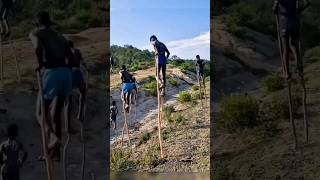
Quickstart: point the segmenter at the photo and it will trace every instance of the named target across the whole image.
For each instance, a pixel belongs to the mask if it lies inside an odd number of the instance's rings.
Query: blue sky
[[[194,58],[197,53],[204,58],[208,59],[210,55],[210,0],[111,0],[110,22],[111,34],[111,45],[122,45],[129,44],[141,49],[151,49],[149,39],[152,34],[155,34],[161,42],[165,43],[172,55],[177,55],[182,58]]]

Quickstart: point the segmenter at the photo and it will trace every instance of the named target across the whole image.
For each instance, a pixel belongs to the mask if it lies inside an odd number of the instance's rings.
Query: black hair
[[[43,26],[49,27],[53,24],[52,23],[49,13],[46,11],[42,11],[38,13],[37,17],[40,25],[45,25]]]
[[[195,55],[197,56],[195,57],[200,59],[200,56],[199,55]]]
[[[68,46],[72,48],[74,47],[74,45],[73,41],[69,40],[68,41]]]
[[[18,135],[18,128],[17,124],[10,124],[7,128],[7,135],[9,139],[15,139]]]
[[[158,38],[154,35],[153,34],[150,38],[150,41],[152,41],[152,39],[158,40],[156,39]]]
[[[115,106],[116,105],[116,101],[112,101],[112,105]]]
[[[122,70],[126,70],[126,66],[124,65],[122,65]]]

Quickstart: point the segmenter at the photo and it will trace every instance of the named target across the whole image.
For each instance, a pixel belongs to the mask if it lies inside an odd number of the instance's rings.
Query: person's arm
[[[67,41],[65,39],[65,55],[68,60],[68,64],[67,62],[68,67],[69,67],[71,68],[75,61],[75,57],[71,49],[68,45]]]
[[[29,36],[33,43],[38,62],[38,68],[35,70],[40,70],[44,65],[43,59],[44,51],[43,53],[44,49],[43,46],[39,37],[37,36],[35,31],[34,31],[29,35],[31,36]]]
[[[168,59],[170,55],[170,53],[166,46],[164,45],[167,56],[166,58]]]

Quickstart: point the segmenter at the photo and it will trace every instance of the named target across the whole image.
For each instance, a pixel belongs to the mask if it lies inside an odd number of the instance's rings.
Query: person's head
[[[68,41],[68,45],[70,48],[74,48],[74,45],[73,41],[69,40]]]
[[[199,60],[200,60],[200,56],[198,55],[196,55],[196,59]]]
[[[112,105],[115,106],[116,105],[116,101],[112,101]]]
[[[18,126],[15,124],[10,124],[7,129],[7,134],[8,138],[12,140],[13,139],[15,139],[18,135]]]
[[[46,27],[50,27],[52,24],[52,23],[49,13],[45,11],[42,11],[38,13],[37,17],[39,25],[42,25]]]
[[[157,41],[157,37],[154,35],[153,34],[150,38],[150,42],[153,44]]]
[[[124,65],[122,65],[122,70],[126,70],[126,66]]]

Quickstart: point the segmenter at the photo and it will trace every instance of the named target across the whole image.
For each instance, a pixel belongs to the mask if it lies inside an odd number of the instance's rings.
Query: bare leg
[[[66,97],[58,97],[57,101],[56,108],[54,115],[55,129],[55,133],[59,140],[60,141],[61,141],[62,135],[62,114],[65,102]],[[54,150],[54,159],[55,157],[58,161],[60,158],[60,147],[61,146],[57,145]],[[66,120],[69,121],[69,119]]]
[[[84,115],[85,107],[86,91],[85,89],[82,89],[80,95],[79,100],[80,104],[79,102],[79,107],[78,120],[82,122],[84,121],[84,117],[85,113]]]

